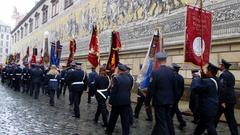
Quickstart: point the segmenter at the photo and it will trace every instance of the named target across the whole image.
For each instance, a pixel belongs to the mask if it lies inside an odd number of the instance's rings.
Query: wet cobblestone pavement
[[[96,101],[94,98],[92,104],[87,104],[87,97],[86,93],[82,96],[81,109],[81,119],[76,119],[72,117],[72,110],[68,103],[68,96],[62,97],[58,100],[57,98],[56,100],[55,108],[48,105],[48,96],[40,94],[39,100],[32,99],[34,98],[29,96],[28,95],[13,91],[5,86],[0,85],[0,135],[71,135],[77,133],[81,135],[104,135],[104,131],[101,125],[101,118],[98,124],[94,124],[93,120],[96,109]],[[154,123],[145,121],[145,114],[140,114],[140,119],[136,120],[131,130],[131,135],[150,135]],[[176,135],[190,135],[195,127],[195,125],[190,122],[192,118],[187,116],[183,118],[185,118],[188,122],[187,128],[183,131],[179,131],[177,127],[178,123],[175,118],[174,120]],[[219,135],[230,135],[228,128],[226,124],[221,123],[218,128]],[[115,129],[114,135],[120,135],[121,133],[120,118],[117,125]]]

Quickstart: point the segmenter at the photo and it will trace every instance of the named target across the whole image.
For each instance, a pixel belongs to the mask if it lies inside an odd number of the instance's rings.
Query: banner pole
[[[200,0],[200,25],[201,31],[200,29],[201,43],[201,71],[203,71],[203,32],[202,28],[203,30],[202,18],[203,4],[202,0]]]

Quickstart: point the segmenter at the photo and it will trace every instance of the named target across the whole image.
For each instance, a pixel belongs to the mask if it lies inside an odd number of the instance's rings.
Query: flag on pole
[[[111,71],[111,73],[114,73],[115,69],[117,66],[119,62],[119,51],[121,47],[120,34],[119,32],[113,31],[112,34],[111,44],[111,48],[109,58],[107,64],[107,70]]]
[[[69,48],[70,52],[67,63],[67,67],[69,67],[71,63],[74,59],[74,55],[76,51],[76,43],[75,39],[71,39],[73,40],[70,40],[70,43]]]
[[[62,46],[61,44],[60,46],[60,42],[59,39],[56,43],[56,59],[55,57],[56,61],[56,66],[59,67],[61,58]]]
[[[194,64],[194,65],[201,66],[201,67],[209,63],[209,58],[211,47],[212,26],[212,13],[210,12],[197,7],[193,7],[188,5],[187,7],[186,16],[186,20],[185,49],[185,62],[190,62]]]
[[[161,47],[163,43],[163,39],[161,38],[159,30],[157,30],[155,34],[153,36],[152,41],[151,41],[146,55],[141,69],[139,74],[137,78],[137,82],[139,85],[139,89],[145,91],[147,90],[150,80],[150,78],[152,71],[157,69],[159,66],[155,59],[155,54],[161,51]]]
[[[51,47],[50,60],[50,65],[56,65],[55,52],[55,47],[56,49],[55,43],[51,42]]]
[[[45,39],[44,48],[43,60],[44,58],[44,64],[47,65],[49,64],[49,56],[48,43],[48,38],[46,35]]]
[[[88,60],[92,65],[92,66],[96,68],[99,64],[99,48],[98,39],[98,35],[97,26],[95,25],[93,25],[92,35],[91,40],[89,45],[89,49]]]
[[[37,52],[37,48],[33,48],[32,58],[31,59],[30,63],[32,64],[36,64],[36,60]]]
[[[27,64],[28,62],[29,52],[30,54],[29,46],[28,46],[26,51],[26,55],[23,57],[22,62],[23,60],[23,65]]]
[[[43,48],[41,48],[41,52],[40,63],[42,66],[44,63],[44,57],[43,54],[44,56],[43,52]]]

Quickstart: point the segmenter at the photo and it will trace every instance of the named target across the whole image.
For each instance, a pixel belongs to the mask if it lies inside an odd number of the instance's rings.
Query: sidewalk
[[[189,108],[189,104],[188,101],[180,101],[179,104],[179,108],[181,112],[183,112],[184,115],[188,115],[192,116],[192,114]],[[239,126],[240,124],[240,109],[235,109],[235,117],[238,124]],[[133,93],[131,98],[133,103],[137,103],[137,94]],[[224,122],[226,122],[226,120],[223,114],[220,120]]]

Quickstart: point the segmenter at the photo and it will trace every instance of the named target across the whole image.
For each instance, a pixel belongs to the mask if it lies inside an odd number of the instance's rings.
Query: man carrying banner
[[[149,85],[150,78],[152,71],[158,69],[158,65],[156,61],[155,60],[155,54],[159,52],[160,52],[161,47],[163,40],[160,36],[160,33],[158,28],[153,36],[153,38],[151,42],[143,64],[141,68],[139,69],[141,70],[139,75],[137,79],[137,83],[139,84],[138,93],[138,100],[137,105],[135,109],[135,118],[139,118],[138,117],[142,104],[145,102],[146,112],[146,113],[148,117],[146,120],[148,121],[152,121],[152,109],[150,104],[150,100],[149,102],[146,102],[145,100],[147,95],[149,96],[151,96],[146,93],[148,93]]]

